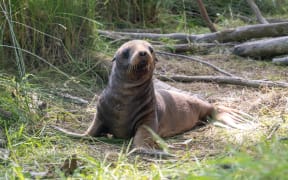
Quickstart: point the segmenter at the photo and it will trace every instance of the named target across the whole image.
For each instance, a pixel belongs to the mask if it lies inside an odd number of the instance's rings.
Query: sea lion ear
[[[116,59],[116,56],[114,56],[112,60],[113,63]]]

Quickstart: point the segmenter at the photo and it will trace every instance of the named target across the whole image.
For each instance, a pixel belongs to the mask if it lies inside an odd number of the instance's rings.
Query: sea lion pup
[[[150,129],[161,137],[167,137],[182,133],[191,129],[204,119],[211,118],[215,118],[224,122],[228,122],[227,124],[233,126],[240,118],[226,111],[221,113],[217,112],[211,104],[195,97],[182,93],[166,90],[154,88],[153,79],[153,73],[157,59],[154,51],[152,47],[148,42],[141,40],[132,40],[122,45],[117,51],[113,60],[112,70],[107,87],[104,90],[99,99],[97,106],[97,112],[92,123],[85,133],[81,134],[72,133],[57,127],[55,128],[69,135],[79,137],[90,136],[97,137],[104,133],[108,133],[112,134],[117,138],[127,139],[133,137],[133,145],[137,148],[141,148],[150,149],[159,147],[154,141]]]

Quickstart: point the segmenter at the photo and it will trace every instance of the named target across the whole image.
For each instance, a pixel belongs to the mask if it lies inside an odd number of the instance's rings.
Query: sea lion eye
[[[150,45],[148,48],[151,54],[152,53],[154,52],[154,51],[152,47]]]
[[[129,49],[125,49],[123,52],[123,58],[128,59],[129,57],[129,52],[130,54]]]

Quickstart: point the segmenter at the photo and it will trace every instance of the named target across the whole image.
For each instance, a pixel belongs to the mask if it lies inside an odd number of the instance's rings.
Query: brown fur
[[[113,60],[112,72],[110,76],[108,85],[101,95],[97,107],[97,113],[91,125],[84,134],[76,134],[57,128],[67,134],[78,137],[89,136],[97,137],[104,133],[111,133],[117,138],[129,138],[134,137],[133,143],[135,147],[154,148],[158,147],[147,127],[162,137],[167,137],[182,133],[193,128],[198,123],[202,120],[206,120],[208,116],[214,115],[215,111],[212,105],[198,98],[182,93],[160,89],[155,89],[152,78],[157,59],[151,46],[148,42],[140,40],[133,40],[122,45],[117,51]]]

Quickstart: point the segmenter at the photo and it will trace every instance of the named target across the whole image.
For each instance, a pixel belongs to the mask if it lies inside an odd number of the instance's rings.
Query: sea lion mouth
[[[141,62],[141,63],[133,65],[129,65],[128,70],[128,72],[134,72],[136,73],[141,72],[145,72],[149,70],[148,62],[144,61]]]

